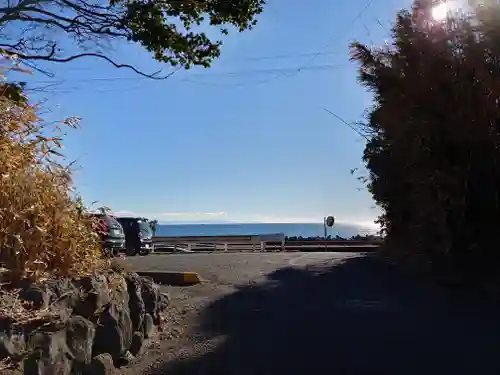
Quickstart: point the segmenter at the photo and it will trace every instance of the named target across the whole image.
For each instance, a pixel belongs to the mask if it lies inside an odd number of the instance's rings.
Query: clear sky
[[[321,221],[324,215],[334,214],[339,222],[372,222],[378,214],[370,195],[349,171],[360,166],[364,140],[344,124],[323,110],[328,108],[349,122],[361,120],[372,99],[357,83],[356,65],[349,62],[348,45],[352,39],[380,45],[389,37],[389,27],[399,9],[409,5],[408,0],[373,0],[361,16],[356,17],[368,4],[367,0],[314,0],[314,7],[309,0],[270,0],[253,31],[242,33],[232,32],[225,40],[221,58],[208,70],[180,71],[166,81],[151,81],[124,70],[111,67],[103,62],[88,59],[69,64],[48,66],[57,76],[53,79],[36,74],[39,84],[58,83],[40,96],[48,99],[44,106],[51,109],[50,119],[76,115],[82,118],[81,129],[69,133],[65,153],[80,166],[75,175],[76,184],[87,203],[98,201],[116,211],[144,214],[166,222],[174,221],[301,222]],[[135,45],[115,45],[114,59],[129,62],[153,72],[157,67],[148,54]]]

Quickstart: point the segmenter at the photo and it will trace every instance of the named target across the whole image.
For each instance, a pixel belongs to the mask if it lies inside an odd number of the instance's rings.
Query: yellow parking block
[[[194,284],[200,283],[202,281],[200,276],[198,273],[194,272],[183,272],[183,279],[185,283]]]
[[[138,276],[144,276],[152,278],[156,283],[168,285],[181,286],[193,285],[201,283],[203,281],[198,273],[194,272],[174,272],[152,271],[137,271]]]

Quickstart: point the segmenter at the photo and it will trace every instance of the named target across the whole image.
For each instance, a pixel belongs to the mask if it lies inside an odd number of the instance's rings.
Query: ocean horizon
[[[174,223],[170,224],[158,223],[156,233],[157,236],[217,236],[240,235],[252,235],[275,234],[282,233],[288,237],[324,237],[324,228],[322,223],[192,223],[188,224],[182,223]],[[349,238],[353,236],[360,235],[377,234],[378,229],[375,225],[338,223],[331,228],[327,228],[327,236]]]

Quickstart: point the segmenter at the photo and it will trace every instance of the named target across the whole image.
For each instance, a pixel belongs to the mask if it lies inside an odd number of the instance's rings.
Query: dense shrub
[[[76,127],[76,119],[70,119],[50,129],[41,122],[37,115],[37,108],[21,100],[14,101],[10,95],[0,95],[0,264],[9,270],[12,278],[28,277],[35,279],[49,275],[72,275],[84,273],[100,264],[100,253],[98,240],[93,230],[93,221],[83,216],[81,206],[71,197],[71,170],[63,165],[64,159],[60,153],[62,138],[57,133],[62,133],[62,126]]]
[[[366,129],[369,140],[364,155],[370,174],[369,188],[383,212],[380,222],[386,235],[386,249],[389,253],[414,264],[429,265],[435,270],[465,273],[479,279],[499,277],[500,260],[495,233],[500,225],[500,70],[500,5],[492,1],[481,2],[444,20],[433,19],[432,12],[438,1],[421,0],[415,1],[411,11],[401,10],[392,31],[392,41],[381,48],[371,48],[356,42],[352,47],[352,58],[361,65],[359,78],[362,84],[374,93],[374,105],[370,112]]]

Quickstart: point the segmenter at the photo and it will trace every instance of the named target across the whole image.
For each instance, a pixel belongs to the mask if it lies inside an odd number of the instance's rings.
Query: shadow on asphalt
[[[226,341],[212,351],[199,357],[175,360],[165,364],[155,375],[202,374],[225,375],[234,374],[285,375],[322,373],[331,374],[441,374],[500,374],[500,332],[498,311],[473,297],[454,294],[425,285],[402,275],[373,257],[349,259],[336,266],[320,267],[307,269],[291,268],[282,269],[270,274],[264,283],[242,287],[234,293],[214,302],[205,312],[198,331],[207,337],[225,335]]]

